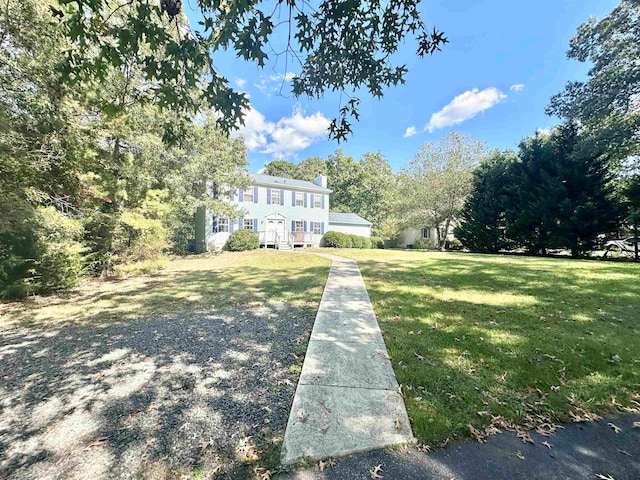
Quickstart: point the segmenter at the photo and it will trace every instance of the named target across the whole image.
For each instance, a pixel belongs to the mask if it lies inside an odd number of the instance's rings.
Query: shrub
[[[447,249],[454,250],[462,250],[463,246],[460,240],[456,238],[451,239],[453,240],[448,240],[446,246]]]
[[[253,231],[246,229],[241,229],[233,232],[229,237],[225,245],[225,249],[229,251],[240,251],[253,250],[259,248],[259,238]]]
[[[33,266],[33,285],[34,291],[44,293],[74,287],[85,273],[86,255],[86,248],[78,241],[83,233],[83,229],[79,221],[70,218],[52,207],[37,208],[35,218],[35,231],[37,256]]]
[[[371,244],[371,248],[385,249],[384,248],[384,240],[380,237],[372,237],[370,238]]]
[[[323,238],[325,246],[333,248],[344,248],[344,243],[343,234],[333,231],[329,231],[325,233]]]
[[[362,237],[355,235],[349,235],[352,244],[352,248],[363,248],[363,246]]]
[[[415,249],[419,249],[434,250],[438,248],[437,244],[436,244],[435,240],[431,239],[419,239],[415,241],[414,242],[412,248]]]
[[[368,249],[372,248],[372,243],[371,239],[366,237],[362,237],[363,246],[362,248]]]

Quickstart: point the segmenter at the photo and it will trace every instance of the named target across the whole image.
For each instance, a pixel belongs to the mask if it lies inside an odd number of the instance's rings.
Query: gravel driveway
[[[258,309],[229,309],[202,314],[194,313],[145,318],[132,321],[45,328],[26,328],[0,332],[0,478],[24,479],[181,478],[244,478],[255,473],[256,465],[272,466],[277,458],[295,387],[296,351],[304,351],[313,320],[301,310],[285,304],[272,304]],[[255,460],[250,466],[243,460]]]

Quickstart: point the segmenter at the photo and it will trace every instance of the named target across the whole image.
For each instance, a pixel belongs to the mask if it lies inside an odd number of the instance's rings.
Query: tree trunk
[[[445,224],[444,233],[441,245],[440,247],[442,251],[444,251],[446,247],[447,238],[450,224],[450,218],[447,218]]]
[[[634,261],[637,262],[640,260],[639,253],[639,247],[638,243],[639,239],[638,234],[638,228],[639,226],[637,222],[634,222]]]

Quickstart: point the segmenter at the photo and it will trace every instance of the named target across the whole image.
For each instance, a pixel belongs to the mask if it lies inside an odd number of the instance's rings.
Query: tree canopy
[[[580,122],[589,134],[590,148],[608,155],[612,160],[619,161],[630,155],[638,155],[640,151],[640,70],[637,63],[640,56],[640,0],[622,0],[618,6],[607,16],[599,20],[593,17],[579,27],[571,41],[567,56],[578,61],[592,63],[586,82],[574,81],[568,83],[562,92],[553,96],[547,109],[547,113]]]
[[[430,226],[436,229],[439,244],[443,247],[449,227],[460,214],[466,198],[471,192],[473,170],[487,154],[484,143],[460,132],[450,132],[438,141],[426,142],[422,145],[414,158],[402,171],[399,176],[400,190],[399,212],[405,227]]]
[[[284,63],[295,62],[298,71],[292,82],[292,95],[321,98],[327,90],[352,94],[362,89],[380,98],[385,88],[404,83],[408,67],[392,63],[392,56],[409,36],[415,40],[417,55],[422,56],[435,53],[447,40],[440,31],[427,29],[418,12],[419,0],[390,1],[322,0],[317,4],[295,0],[269,2],[243,0],[237,1],[201,0],[196,3],[202,17],[198,25],[190,25],[183,15],[181,0],[61,0],[51,11],[62,23],[67,43],[65,56],[58,65],[66,80],[73,83],[105,78],[111,68],[121,69],[133,63],[152,86],[139,95],[182,114],[183,121],[203,109],[212,109],[218,113],[218,120],[226,130],[236,126],[248,104],[246,95],[233,89],[214,61],[214,54],[221,50],[232,50],[239,57],[263,67],[267,60],[285,56]],[[358,119],[358,97],[350,96],[330,125],[330,134],[339,140],[351,132],[350,119]],[[170,137],[180,135],[181,122],[165,124]],[[282,37],[287,38],[281,46],[277,40]]]

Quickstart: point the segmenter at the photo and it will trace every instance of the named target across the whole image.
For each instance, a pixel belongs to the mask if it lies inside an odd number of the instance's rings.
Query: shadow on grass
[[[479,427],[488,423],[488,416],[478,416],[478,412],[488,412],[520,423],[529,414],[537,414],[556,420],[567,420],[574,407],[600,412],[626,407],[639,407],[640,381],[638,370],[640,366],[640,314],[637,301],[640,296],[639,267],[632,265],[473,255],[425,255],[395,252],[388,257],[375,252],[353,254],[359,263],[384,334],[398,380],[405,387],[405,399],[415,433],[423,442],[436,443],[450,437],[469,435],[469,422]]]

